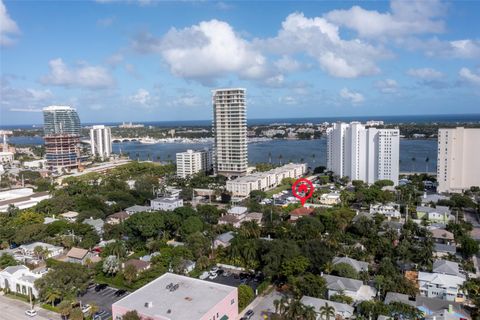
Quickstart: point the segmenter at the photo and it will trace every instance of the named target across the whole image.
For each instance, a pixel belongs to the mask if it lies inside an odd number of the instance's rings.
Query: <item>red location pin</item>
[[[301,179],[296,180],[292,186],[292,191],[293,195],[301,201],[303,207],[307,199],[311,198],[313,196],[314,188],[313,184],[310,180],[303,178],[299,178]],[[303,195],[303,196],[299,194],[300,193],[304,194]]]

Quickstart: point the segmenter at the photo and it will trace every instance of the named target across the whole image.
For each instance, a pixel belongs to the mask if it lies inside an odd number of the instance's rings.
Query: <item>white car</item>
[[[29,310],[26,310],[25,313],[27,316],[32,317],[36,316],[37,315],[37,311],[33,309]]]
[[[211,272],[212,273],[216,273],[219,269],[219,268],[215,266],[216,267],[212,267]]]
[[[90,312],[91,306],[87,304],[86,304],[84,305],[83,305],[81,309],[82,311],[82,313],[87,313],[89,310]]]
[[[216,273],[210,273],[209,279],[213,280],[213,279],[217,278],[218,274]]]

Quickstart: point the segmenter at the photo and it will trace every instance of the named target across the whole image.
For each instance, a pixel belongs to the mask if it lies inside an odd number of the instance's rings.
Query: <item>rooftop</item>
[[[329,275],[323,275],[324,279],[325,279],[327,284],[327,288],[331,290],[335,290],[340,291],[344,290],[353,291],[357,291],[362,287],[363,283],[363,282],[359,280],[341,277]]]
[[[354,268],[357,272],[364,271],[368,271],[368,266],[369,266],[367,262],[359,261],[351,258],[345,257],[335,257],[333,260],[333,265],[339,264],[340,263],[344,263],[349,265]]]
[[[114,303],[112,307],[121,307],[130,310],[136,310],[140,313],[148,317],[163,318],[172,320],[199,319],[203,317],[207,312],[233,292],[237,290],[237,288],[170,273],[166,273],[122,299]],[[166,289],[169,284],[178,285],[177,290]]]
[[[311,215],[314,211],[314,209],[313,208],[301,207],[296,209],[295,209],[290,212],[290,215],[300,216],[304,216]]]
[[[454,275],[463,277],[462,275],[459,271],[459,267],[458,263],[450,261],[444,260],[436,260],[433,265],[433,272],[438,273],[450,275]]]
[[[423,206],[417,206],[416,209],[417,212],[433,213],[433,212],[441,214],[448,214],[451,212],[448,206],[436,206],[435,208]]]
[[[82,259],[87,255],[88,251],[88,250],[80,248],[73,247],[67,254],[67,257],[69,257],[77,259]]]
[[[330,306],[334,307],[336,313],[353,315],[354,308],[351,306],[347,304],[317,298],[308,296],[303,296],[300,302],[305,305],[314,307],[316,312],[319,313],[321,312],[321,308],[328,304]]]
[[[431,230],[431,231],[433,238],[448,240],[454,240],[454,234],[444,229],[438,228],[439,229],[435,229]]]

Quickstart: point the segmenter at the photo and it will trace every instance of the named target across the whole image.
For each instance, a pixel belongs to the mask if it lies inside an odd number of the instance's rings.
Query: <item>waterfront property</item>
[[[94,125],[90,130],[90,138],[91,152],[92,156],[97,156],[102,160],[109,159],[112,152],[112,144],[111,131],[110,127],[102,125]]]
[[[258,190],[265,191],[276,187],[281,184],[282,180],[286,178],[292,178],[296,179],[299,178],[307,172],[307,165],[303,163],[299,164],[291,163],[265,172],[259,172],[227,181],[226,186],[227,191],[231,192],[235,197],[245,197],[249,196],[251,191]]]
[[[439,129],[438,136],[438,149],[437,170],[438,192],[461,192],[473,186],[480,186],[480,167],[479,163],[480,155],[480,128],[468,128],[458,127],[447,129]]]
[[[352,180],[361,180],[367,183],[371,184],[378,180],[390,180],[394,182],[394,185],[398,185],[399,173],[399,149],[400,133],[398,129],[379,129],[371,127],[367,128],[359,122],[351,122],[350,124],[344,123],[336,123],[332,127],[327,129],[327,169],[333,172],[340,177],[348,177]]]
[[[185,152],[181,152],[176,154],[177,177],[186,178],[193,175],[201,172],[206,173],[212,169],[212,152],[207,149],[194,151],[189,149]]]
[[[238,315],[238,299],[237,288],[170,273],[166,273],[112,305],[113,319],[120,319],[127,311],[136,310],[142,318],[148,318],[154,320],[182,320],[186,319],[193,320],[218,320],[237,319]]]

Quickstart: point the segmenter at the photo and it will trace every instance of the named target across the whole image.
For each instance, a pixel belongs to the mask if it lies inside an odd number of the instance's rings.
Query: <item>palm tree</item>
[[[414,157],[411,158],[412,164],[412,172],[415,172],[415,164],[416,158]]]
[[[320,313],[321,319],[329,320],[334,317],[335,317],[335,308],[327,303],[325,305],[320,308]]]
[[[63,300],[58,306],[59,311],[62,317],[62,319],[66,319],[71,312],[72,311],[72,307],[70,302],[65,300]]]
[[[425,161],[426,165],[426,173],[428,173],[428,167],[429,161],[429,157],[426,157]]]
[[[46,293],[45,300],[47,303],[51,303],[52,307],[54,307],[55,301],[61,298],[61,293],[57,290],[49,288],[47,292]]]
[[[317,319],[317,315],[314,307],[312,306],[304,306],[303,315],[303,319],[308,320],[315,320]]]
[[[328,274],[331,274],[333,270],[334,266],[332,262],[331,261],[327,262],[324,266],[324,272]]]

